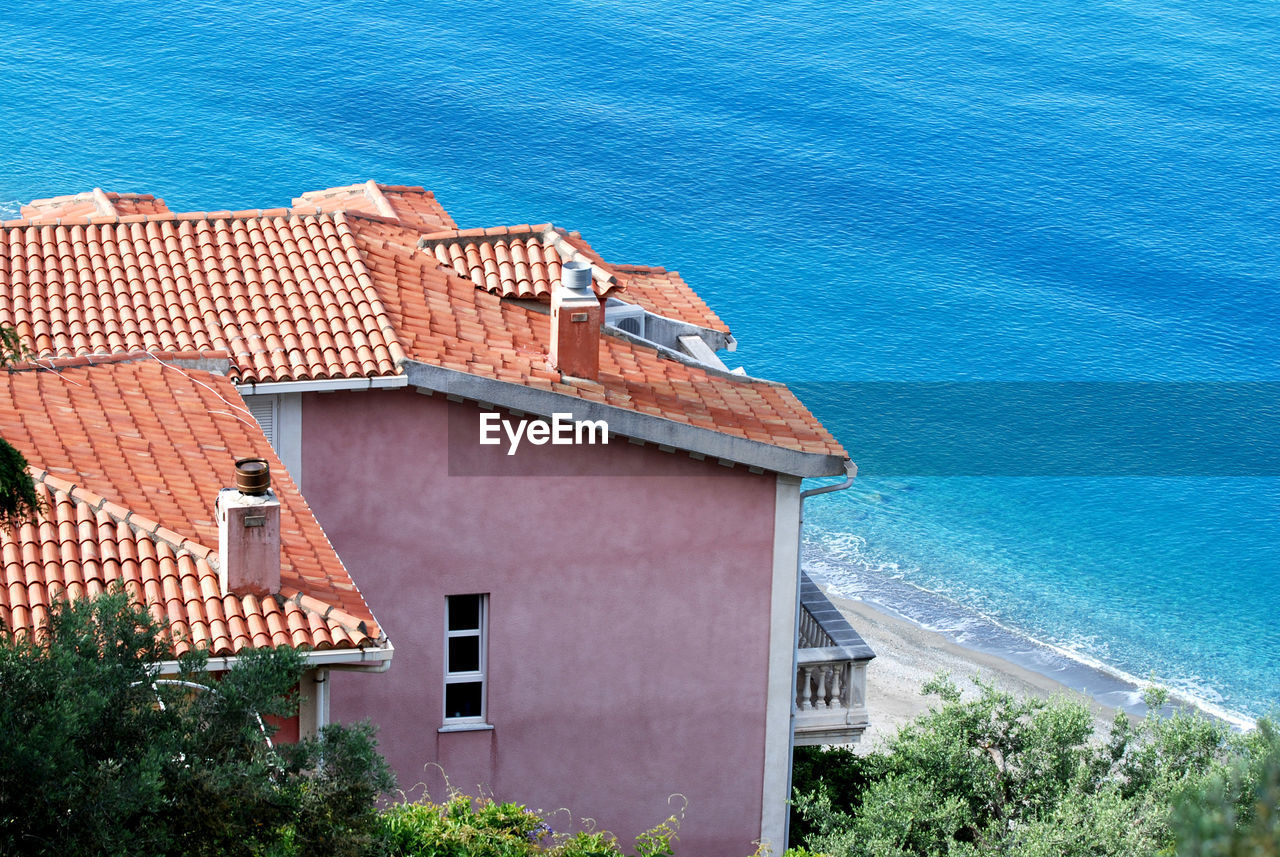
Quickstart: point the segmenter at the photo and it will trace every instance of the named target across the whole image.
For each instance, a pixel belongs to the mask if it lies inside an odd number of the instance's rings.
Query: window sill
[[[460,732],[471,731],[490,731],[494,730],[494,725],[483,722],[460,722],[458,723],[447,723],[438,729],[438,733]]]

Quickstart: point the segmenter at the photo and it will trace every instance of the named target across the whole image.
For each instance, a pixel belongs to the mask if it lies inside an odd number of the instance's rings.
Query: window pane
[[[448,631],[480,629],[480,611],[481,595],[461,595],[448,597]]]
[[[478,671],[480,667],[480,639],[477,635],[466,637],[453,637],[448,640],[448,661],[445,671],[453,673]]]
[[[445,702],[446,718],[480,717],[482,713],[481,702],[483,682],[466,682],[446,684],[445,689]]]

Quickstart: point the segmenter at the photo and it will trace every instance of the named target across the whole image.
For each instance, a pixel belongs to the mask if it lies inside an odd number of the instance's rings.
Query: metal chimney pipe
[[[266,460],[259,458],[244,458],[235,461],[235,482],[237,490],[246,495],[255,496],[263,495],[269,491],[271,483],[269,465]]]
[[[562,282],[565,287],[577,292],[591,292],[592,278],[591,264],[584,260],[574,260],[562,263]]]

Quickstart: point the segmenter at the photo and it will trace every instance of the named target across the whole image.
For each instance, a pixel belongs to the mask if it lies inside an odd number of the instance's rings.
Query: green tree
[[[1263,787],[1280,777],[1262,761],[1271,745],[1256,735],[1234,736],[1222,725],[1196,713],[1153,714],[1136,723],[1120,715],[1106,738],[1094,734],[1092,717],[1081,704],[1064,700],[1019,699],[981,683],[978,699],[963,700],[954,684],[941,676],[924,687],[943,703],[903,728],[878,752],[859,757],[847,750],[797,750],[793,832],[808,849],[850,857],[1016,854],[1034,857],[1140,857],[1173,854],[1233,856],[1254,851],[1208,850],[1197,843],[1247,841],[1232,837],[1252,824],[1265,832],[1252,837],[1276,836],[1275,788]],[[1217,823],[1201,822],[1197,806],[1217,807]],[[1153,711],[1162,709],[1168,697],[1158,690],[1146,698]],[[1265,721],[1258,735],[1274,736]]]
[[[1225,768],[1215,772],[1200,789],[1183,794],[1175,810],[1173,824],[1177,838],[1179,857],[1280,857],[1280,732],[1272,721],[1262,720],[1257,731],[1243,740],[1244,752],[1238,753]]]
[[[20,855],[354,855],[369,852],[378,829],[376,797],[394,786],[384,762],[376,752],[369,728],[328,727],[320,739],[272,748],[259,715],[296,713],[296,686],[304,664],[294,649],[252,650],[218,680],[201,672],[204,658],[197,652],[184,659],[182,673],[176,680],[156,681],[151,665],[170,656],[160,626],[118,588],[96,600],[56,604],[45,629],[35,637],[5,634],[0,641],[0,853]]]

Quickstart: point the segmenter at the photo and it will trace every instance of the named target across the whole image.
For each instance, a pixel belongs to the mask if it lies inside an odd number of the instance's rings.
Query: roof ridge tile
[[[179,361],[214,360],[228,360],[230,355],[223,349],[193,349],[177,351],[158,351],[136,350],[85,354],[66,356],[33,358],[7,367],[9,372],[49,371],[105,365],[130,363],[153,359],[166,364]]]
[[[94,187],[90,193],[96,208],[99,213],[103,215],[118,215],[119,213],[105,192],[99,187]]]
[[[510,235],[539,235],[554,227],[552,223],[534,224],[521,224],[512,226],[478,227],[463,229],[441,230],[420,235],[419,240],[420,246],[432,246],[436,243],[446,243],[457,240],[472,238],[489,238],[502,237]]]
[[[660,266],[656,266],[639,264],[625,264],[611,263],[611,267],[620,272],[627,273],[644,273],[661,274],[674,273]]]
[[[608,285],[622,288],[622,285],[614,274],[587,254],[568,241],[564,236],[577,233],[567,233],[562,229],[548,223],[542,233],[543,240],[553,246],[563,261],[571,261],[578,257],[588,262],[591,266],[593,279]]]
[[[96,513],[101,513],[132,530],[168,547],[178,555],[185,553],[210,562],[216,558],[216,551],[190,538],[164,527],[160,523],[118,504],[102,495],[50,473],[46,470],[31,469],[30,473],[33,481],[44,485],[52,491],[64,494],[74,502],[87,506]]]
[[[378,213],[382,215],[399,221],[400,219],[390,201],[383,193],[375,181],[369,179],[364,186],[364,194],[374,205]]]
[[[407,359],[407,353],[379,293],[368,266],[365,262],[355,232],[347,221],[346,212],[337,212],[334,217],[340,243],[348,252],[349,257],[353,254],[352,265],[353,271],[378,321],[380,329],[387,333],[387,346],[393,364],[398,367]]]
[[[375,213],[348,209],[340,209],[333,212],[325,212],[335,217],[340,214],[346,217],[351,217],[363,219],[373,222],[402,227],[405,225],[401,219],[397,217],[389,217]],[[321,209],[317,208],[317,213],[321,213]]]
[[[331,218],[336,212],[327,212],[317,206],[312,214],[295,208],[251,209],[232,211],[210,211],[133,213],[124,215],[74,215],[58,217],[51,222],[37,220],[29,216],[0,221],[0,227],[4,229],[83,226],[106,226],[123,224],[159,222],[186,222],[226,220],[249,220],[279,217]],[[400,225],[399,219],[386,221]],[[361,216],[378,217],[361,213]]]

